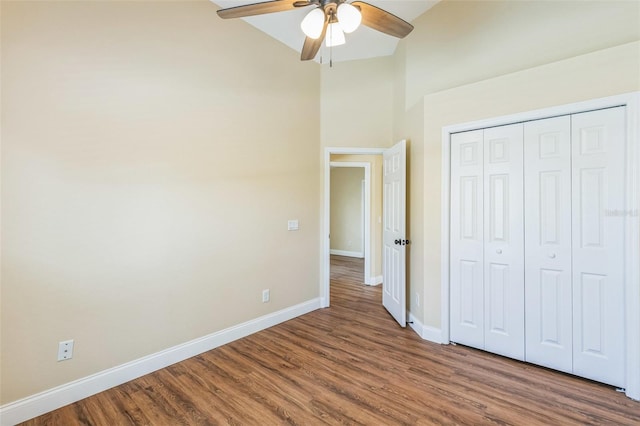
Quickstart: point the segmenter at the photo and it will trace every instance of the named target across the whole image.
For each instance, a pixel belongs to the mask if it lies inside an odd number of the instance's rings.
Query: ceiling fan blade
[[[296,6],[296,3],[300,3],[299,0],[275,0],[271,1],[251,4],[218,10],[217,13],[222,19],[238,18],[250,16],[266,14],[284,11],[292,10],[301,5]]]
[[[409,34],[413,29],[413,25],[394,15],[382,9],[362,1],[353,1],[352,5],[360,9],[362,16],[362,24],[379,31],[398,38],[403,38]]]
[[[320,48],[325,37],[328,25],[328,19],[325,18],[323,29],[321,35],[316,39],[314,39],[307,37],[305,39],[301,54],[301,61],[313,60]]]
[[[311,5],[316,5],[316,6],[320,4],[320,0],[298,0],[294,2],[294,7],[305,7]]]

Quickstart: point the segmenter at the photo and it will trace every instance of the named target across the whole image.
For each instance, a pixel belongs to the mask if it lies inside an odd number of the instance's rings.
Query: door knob
[[[497,249],[496,252],[498,254],[502,254],[502,250],[501,249]]]
[[[556,255],[555,253],[551,253],[547,256],[549,256],[549,258],[553,259],[557,256]]]

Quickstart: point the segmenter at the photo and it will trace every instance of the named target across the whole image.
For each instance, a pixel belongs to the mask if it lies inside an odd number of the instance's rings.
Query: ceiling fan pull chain
[[[329,47],[330,51],[330,67],[331,69],[333,65],[332,60],[332,54],[333,46],[331,46]]]
[[[333,64],[332,60],[333,42],[329,44],[330,62],[330,68],[332,68]],[[333,35],[334,27],[335,26],[330,25],[328,26],[329,36],[331,40],[333,40],[334,34]],[[335,17],[332,11],[330,16],[329,19],[329,24]]]

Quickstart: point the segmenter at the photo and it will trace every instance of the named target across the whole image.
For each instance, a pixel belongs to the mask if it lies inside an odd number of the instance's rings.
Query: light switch
[[[288,223],[288,230],[291,231],[298,230],[299,228],[299,221],[297,220],[289,220]]]

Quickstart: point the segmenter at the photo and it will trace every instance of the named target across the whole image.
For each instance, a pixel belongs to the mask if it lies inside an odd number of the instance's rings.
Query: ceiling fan
[[[238,18],[287,11],[302,7],[315,6],[305,17],[301,23],[301,28],[306,37],[301,52],[301,60],[305,61],[314,59],[325,39],[328,47],[338,46],[345,43],[345,33],[350,33],[356,30],[361,24],[394,37],[403,38],[413,30],[413,26],[402,19],[384,10],[365,2],[355,1],[349,3],[345,0],[275,0],[222,9],[217,11],[218,15],[223,19]]]

